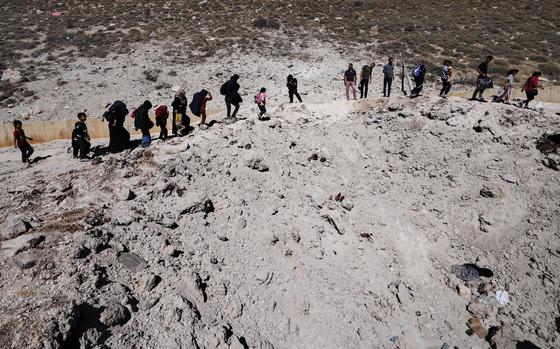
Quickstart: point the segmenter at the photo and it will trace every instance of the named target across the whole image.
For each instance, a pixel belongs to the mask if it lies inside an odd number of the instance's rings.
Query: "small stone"
[[[480,338],[484,338],[488,335],[488,331],[480,319],[476,318],[470,318],[467,323],[470,329]]]
[[[457,284],[456,288],[458,293],[462,298],[470,300],[472,293],[472,292],[469,288],[462,284]]]
[[[166,255],[173,257],[177,257],[179,255],[179,251],[173,246],[172,245],[168,245],[163,249],[163,253]]]
[[[153,295],[155,296],[150,296],[150,297],[146,299],[143,305],[144,310],[148,310],[152,308],[154,305],[158,303],[161,297],[160,295]]]
[[[136,196],[135,194],[131,189],[127,188],[123,188],[119,191],[118,195],[118,199],[121,201],[126,201],[133,200]]]
[[[130,318],[130,313],[128,309],[122,305],[117,303],[111,303],[108,307],[104,309],[100,316],[100,322],[109,327],[125,324]]]
[[[237,222],[236,225],[237,230],[243,230],[247,225],[247,224],[246,220],[242,217],[240,217]]]
[[[265,163],[263,159],[259,158],[255,158],[246,162],[246,165],[250,168],[256,170],[260,172],[266,172],[269,170],[269,166]]]
[[[28,269],[36,265],[37,260],[34,254],[30,251],[26,251],[14,257],[14,261],[19,268],[23,270]]]
[[[467,310],[476,318],[486,319],[496,315],[497,311],[497,304],[496,299],[494,295],[483,295],[485,296],[480,296],[473,301],[467,306]]]
[[[501,178],[505,181],[509,183],[518,184],[518,178],[510,174],[505,174],[507,175],[502,175]]]
[[[514,349],[521,348],[520,343],[521,342],[520,338],[516,336],[515,332],[512,327],[508,326],[503,326],[498,329],[491,334],[488,340],[492,348],[501,349]]]
[[[147,292],[149,292],[155,288],[161,280],[159,276],[152,273],[146,275],[143,280],[143,290]]]
[[[484,186],[480,191],[480,195],[483,197],[489,198],[493,198],[497,197],[500,192],[501,194],[501,190],[499,188],[495,190],[487,186]]]
[[[21,73],[20,71],[12,69],[6,69],[3,73],[1,79],[1,81],[7,81],[10,83],[18,83],[24,81],[25,79]]]
[[[218,262],[218,260],[214,257],[213,256],[210,260],[210,263],[213,264],[217,264]]]
[[[2,230],[0,238],[3,240],[8,239],[12,239],[25,233],[32,228],[31,224],[25,219],[19,216],[9,216],[2,228]]]
[[[147,262],[135,253],[122,253],[118,255],[118,260],[130,270],[134,272],[138,272],[144,269],[148,266]]]
[[[352,201],[348,200],[344,200],[341,204],[341,208],[342,207],[348,211],[351,211],[354,207],[354,205]]]

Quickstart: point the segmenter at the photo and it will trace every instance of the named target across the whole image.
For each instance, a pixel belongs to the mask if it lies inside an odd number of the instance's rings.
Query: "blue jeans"
[[[151,136],[149,133],[149,131],[145,132],[143,132],[141,142],[141,146],[144,148],[146,148],[150,146],[151,142]]]

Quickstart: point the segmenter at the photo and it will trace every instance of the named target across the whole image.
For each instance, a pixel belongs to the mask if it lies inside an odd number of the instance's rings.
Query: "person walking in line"
[[[296,78],[292,75],[290,73],[287,78],[287,85],[289,95],[290,103],[293,103],[293,97],[295,96],[298,100],[301,104],[302,103],[302,99],[299,93],[298,92],[298,82]]]
[[[372,70],[375,66],[375,63],[372,63],[368,65],[364,65],[361,71],[360,78],[359,88],[360,92],[360,99],[363,98],[367,98],[369,82],[371,81],[372,75]]]
[[[394,58],[390,57],[387,64],[383,67],[384,80],[383,81],[383,97],[390,97],[392,83],[394,78],[394,70],[393,59]]]
[[[425,62],[421,62],[421,64],[413,69],[413,73],[412,73],[415,84],[414,88],[411,92],[411,97],[414,98],[420,96],[420,92],[422,91],[426,72],[427,68],[427,64]]]
[[[22,154],[22,162],[31,165],[30,157],[34,151],[33,147],[28,143],[28,140],[32,140],[32,138],[26,136],[24,131],[22,127],[22,122],[19,120],[14,120],[13,123],[14,129],[13,133],[14,139],[14,147],[20,150]]]
[[[79,153],[79,159],[87,159],[87,155],[90,149],[91,145],[86,123],[87,117],[85,113],[81,112],[77,114],[79,121],[75,123],[75,126],[72,132],[72,139],[73,157],[77,158]]]
[[[450,91],[452,87],[451,81],[452,71],[452,62],[449,60],[444,60],[443,64],[440,70],[440,75],[443,86],[442,87],[439,94],[440,97],[447,98],[448,94]]]
[[[257,104],[260,111],[258,117],[259,121],[263,119],[263,115],[267,112],[266,107],[266,101],[267,97],[266,88],[262,87],[264,88],[261,88],[259,93],[255,96],[255,103]]]
[[[349,92],[351,88],[353,95],[353,99],[356,100],[356,86],[357,74],[355,70],[353,69],[353,65],[354,64],[350,63],[347,70],[345,71],[344,76],[344,82],[347,100],[351,99],[350,98]]]
[[[129,146],[130,134],[124,126],[126,116],[129,112],[126,105],[121,101],[117,100],[111,104],[106,112],[104,112],[103,117],[108,121],[109,133],[109,152],[114,153],[121,152]]]
[[[134,111],[134,124],[135,128],[141,130],[142,137],[141,142],[141,147],[145,148],[149,147],[151,143],[151,139],[150,130],[154,125],[149,116],[149,111],[152,107],[152,103],[147,100]]]
[[[494,102],[498,102],[502,103],[509,104],[511,99],[515,77],[519,72],[519,70],[517,69],[512,69],[507,72],[506,77],[506,81],[503,87],[503,91],[502,94],[495,98]]]
[[[220,93],[225,96],[225,100],[227,112],[227,118],[231,118],[235,119],[241,103],[242,99],[239,93],[240,86],[238,82],[240,75],[234,74],[230,79],[222,85],[220,89]],[[235,108],[232,114],[231,109],[232,104]]]
[[[155,110],[155,114],[156,126],[160,127],[160,132],[159,139],[164,140],[168,137],[167,122],[168,116],[169,118],[169,113],[168,109],[166,105],[159,105]]]
[[[184,89],[178,89],[175,94],[174,99],[172,103],[172,134],[177,135],[179,131],[183,132],[187,131],[190,126],[190,119],[187,114],[187,109],[188,103]],[[179,126],[177,126],[176,121],[177,115],[181,115],[181,118]]]
[[[402,61],[401,64],[401,72],[400,76],[401,82],[401,91],[402,91],[404,96],[407,96],[407,91],[405,87],[405,80],[409,79],[408,78],[408,76],[406,72],[406,69],[404,61]]]
[[[209,126],[206,125],[206,117],[207,119],[206,108],[207,102],[213,99],[212,95],[209,91],[205,91],[208,93],[201,99],[200,109],[201,119],[199,124],[199,128],[204,129],[205,129]]]
[[[485,102],[483,95],[484,91],[488,88],[494,87],[492,81],[488,76],[488,67],[490,63],[493,59],[493,56],[489,55],[482,63],[480,63],[476,70],[479,75],[478,75],[476,87],[471,98],[471,100],[478,100],[482,102]],[[477,94],[479,95],[477,99]]]
[[[542,88],[540,84],[540,79],[541,73],[537,71],[533,73],[531,77],[527,79],[527,80],[523,86],[522,89],[526,94],[527,98],[526,100],[522,102],[520,106],[523,107],[528,108],[529,106],[529,102],[533,100],[536,95],[538,95],[538,88]]]

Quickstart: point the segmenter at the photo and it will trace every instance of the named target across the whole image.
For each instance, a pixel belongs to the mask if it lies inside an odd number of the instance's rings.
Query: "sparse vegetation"
[[[82,56],[103,57],[110,53],[129,53],[131,44],[154,39],[168,41],[171,46],[197,48],[205,53],[196,52],[196,57],[208,57],[221,48],[237,43],[239,52],[258,50],[264,54],[277,52],[276,36],[280,34],[282,40],[287,43],[298,41],[298,46],[313,38],[335,44],[348,51],[356,44],[379,43],[373,49],[380,55],[392,55],[409,59],[419,56],[438,62],[443,58],[452,58],[458,66],[474,66],[485,54],[492,54],[504,62],[497,67],[500,72],[513,65],[526,72],[542,67],[549,78],[560,78],[556,64],[560,58],[560,35],[556,34],[560,3],[552,0],[535,1],[529,5],[502,0],[485,7],[477,0],[465,0],[448,4],[433,0],[424,1],[421,5],[413,1],[366,0],[352,1],[335,6],[324,0],[313,1],[265,2],[253,0],[235,0],[227,2],[206,2],[170,0],[155,0],[140,2],[134,0],[54,3],[35,0],[27,1],[5,0],[8,11],[0,12],[0,19],[3,24],[0,45],[0,62],[11,67],[27,56],[36,59],[47,53],[64,51],[60,56],[53,55],[54,60],[62,60],[67,56]],[[179,59],[192,59],[196,50],[187,50],[186,55]],[[50,14],[56,9],[63,14],[56,18]],[[508,9],[508,16],[503,13],[504,7]]]

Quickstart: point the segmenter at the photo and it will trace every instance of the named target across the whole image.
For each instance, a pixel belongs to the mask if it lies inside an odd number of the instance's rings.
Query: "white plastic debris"
[[[499,304],[501,305],[505,305],[509,303],[509,295],[507,291],[503,290],[500,290],[496,291],[496,298]]]

